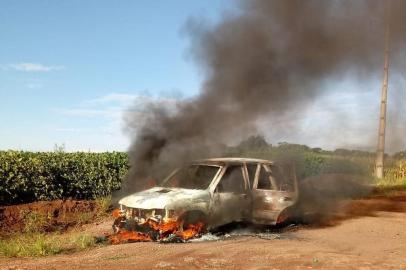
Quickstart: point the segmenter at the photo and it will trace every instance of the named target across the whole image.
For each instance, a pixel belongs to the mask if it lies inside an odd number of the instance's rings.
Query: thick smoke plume
[[[328,92],[323,86],[326,80],[339,80],[350,73],[361,79],[368,79],[372,73],[380,79],[382,75],[386,1],[378,0],[255,0],[239,2],[239,11],[224,16],[221,22],[213,26],[206,26],[193,19],[187,24],[191,34],[193,54],[203,69],[206,77],[200,93],[196,98],[180,103],[174,111],[168,112],[161,108],[151,108],[146,112],[147,118],[144,124],[138,131],[129,150],[131,168],[124,189],[144,188],[142,180],[151,177],[160,177],[163,170],[162,165],[170,167],[191,159],[200,158],[218,154],[221,145],[255,132],[255,123],[261,117],[268,117],[274,122],[286,121],[293,133],[295,120],[306,107]],[[391,28],[391,47],[398,50],[404,47],[406,38],[401,27],[406,25],[406,2],[393,0],[390,14]]]

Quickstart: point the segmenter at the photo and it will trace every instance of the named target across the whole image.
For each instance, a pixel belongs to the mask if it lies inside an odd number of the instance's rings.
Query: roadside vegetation
[[[52,233],[34,232],[26,233],[16,234],[11,237],[0,240],[0,256],[9,257],[33,257],[51,255],[62,253],[74,252],[84,250],[97,245],[95,237],[89,234],[77,233],[70,233],[68,236],[59,232]]]
[[[385,177],[382,179],[378,179],[377,182],[377,186],[380,187],[393,187],[406,188],[406,159],[402,159],[400,160],[393,160],[391,165],[390,163],[385,169]]]
[[[25,214],[23,232],[15,232],[0,238],[0,256],[9,257],[31,257],[51,255],[62,253],[74,252],[84,250],[97,245],[95,237],[89,234],[81,232],[79,227],[73,229],[66,235],[63,230],[52,231],[51,219],[44,215],[33,211]]]
[[[70,213],[69,220],[62,222],[58,221],[51,214],[30,210],[21,210],[19,214],[21,218],[22,227],[20,229],[6,233],[0,234],[0,256],[7,257],[33,257],[75,252],[102,245],[102,242],[98,242],[94,235],[83,232],[82,225],[92,222],[101,221],[108,216],[111,202],[111,196],[97,198],[94,202],[94,211],[79,211],[75,213]]]

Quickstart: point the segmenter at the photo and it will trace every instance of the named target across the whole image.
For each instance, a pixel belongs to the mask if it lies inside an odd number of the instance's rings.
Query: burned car
[[[121,230],[138,232],[133,237],[146,237],[150,239],[160,239],[173,233],[186,239],[193,236],[201,231],[209,230],[233,222],[243,221],[258,224],[267,224],[272,225],[283,222],[289,215],[289,209],[295,205],[298,196],[297,183],[294,170],[277,165],[268,160],[239,158],[216,158],[196,161],[177,169],[157,186],[125,197],[119,201],[120,209],[113,227],[117,233]]]

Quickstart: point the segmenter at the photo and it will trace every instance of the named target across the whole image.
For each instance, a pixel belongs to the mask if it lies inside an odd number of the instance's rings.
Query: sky
[[[36,1],[10,0],[0,0],[0,150],[52,151],[57,146],[63,146],[66,151],[126,151],[131,141],[125,127],[125,114],[130,107],[142,119],[144,106],[152,103],[170,106],[180,100],[198,95],[204,77],[190,54],[190,39],[185,30],[186,22],[191,18],[199,18],[212,23],[221,20],[224,13],[234,9],[237,2],[230,0],[196,1],[183,0],[161,1],[156,0],[140,1],[71,0],[67,1],[40,0]],[[358,82],[352,78],[344,78],[338,82],[326,82],[325,86],[340,89],[329,96],[324,97],[303,112],[300,133],[284,132],[274,133],[264,117],[259,129],[270,142],[286,141],[324,148],[349,147],[368,149],[375,145],[375,121],[377,126],[381,73],[369,83]],[[339,123],[332,124],[332,118],[338,114],[350,129],[344,129]],[[354,87],[366,89],[354,94]],[[365,132],[373,135],[364,137]]]
[[[40,1],[1,0],[0,5],[0,121],[2,125],[0,132],[0,149],[14,149],[40,151],[52,150],[56,144],[65,146],[67,151],[82,150],[87,151],[126,150],[129,143],[128,138],[123,130],[122,113],[133,102],[149,100],[158,102],[162,99],[177,99],[196,95],[202,79],[190,56],[189,49],[189,41],[184,29],[188,19],[192,17],[201,17],[214,22],[221,18],[222,12],[230,6],[230,1],[225,0],[207,1],[190,1],[186,0],[164,1],[83,1],[79,0],[65,1],[38,0]]]

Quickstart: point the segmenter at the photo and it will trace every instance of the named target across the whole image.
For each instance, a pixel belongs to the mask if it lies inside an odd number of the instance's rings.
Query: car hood
[[[118,203],[128,207],[134,208],[151,209],[162,209],[166,208],[171,205],[182,204],[186,201],[198,201],[207,195],[209,193],[205,190],[173,188],[155,187],[150,189],[132,194],[121,199]]]

